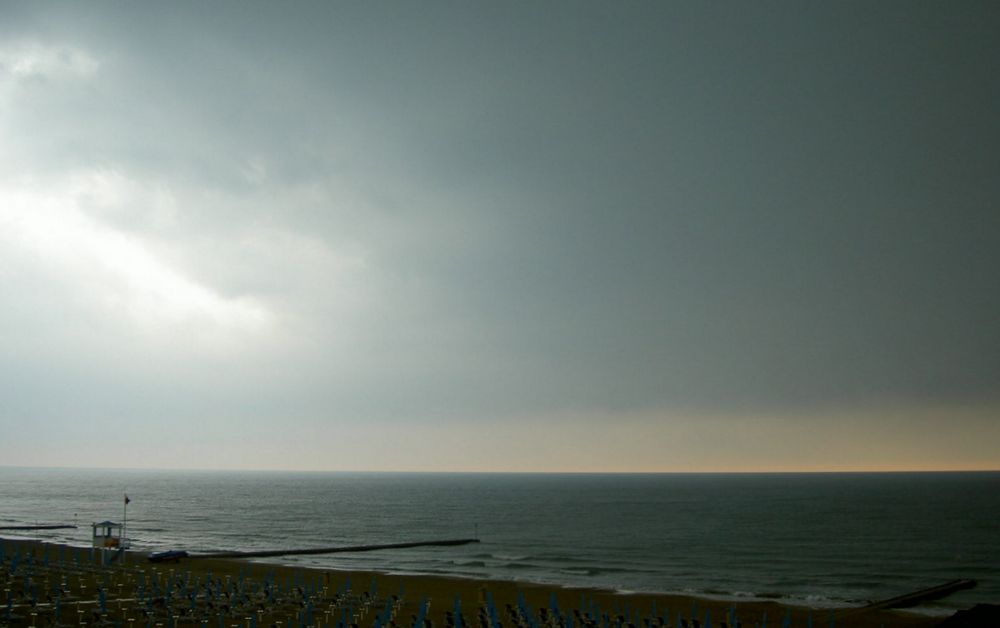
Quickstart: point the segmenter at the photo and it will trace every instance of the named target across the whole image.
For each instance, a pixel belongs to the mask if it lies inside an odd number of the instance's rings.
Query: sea
[[[536,582],[568,587],[592,587],[624,592],[679,593],[733,601],[765,599],[824,608],[840,608],[899,595],[956,579],[975,579],[979,586],[915,608],[910,612],[942,616],[981,602],[1000,603],[1000,472],[745,474],[501,474],[331,473],[67,469],[0,467],[0,526],[28,524],[76,524],[78,529],[31,532],[0,532],[0,537],[34,538],[88,547],[92,522],[125,519],[134,550],[147,551],[183,550],[193,552],[312,548],[477,537],[479,544],[277,558],[268,561],[333,570],[361,570]]]

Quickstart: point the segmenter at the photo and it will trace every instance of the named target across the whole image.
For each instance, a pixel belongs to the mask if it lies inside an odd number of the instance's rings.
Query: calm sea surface
[[[1000,473],[599,475],[202,472],[0,468],[0,525],[31,523],[77,523],[80,529],[29,534],[33,537],[88,546],[91,521],[122,519],[123,492],[129,492],[128,531],[136,550],[238,550],[319,547],[479,536],[481,545],[277,559],[281,562],[319,567],[498,578],[635,591],[691,593],[729,598],[776,598],[833,607],[888,597],[959,578],[976,578],[980,586],[916,610],[940,615],[981,602],[1000,603]]]

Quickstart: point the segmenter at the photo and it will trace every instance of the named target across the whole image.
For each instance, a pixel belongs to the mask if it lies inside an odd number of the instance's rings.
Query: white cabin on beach
[[[113,549],[126,548],[129,546],[128,539],[124,538],[123,533],[123,524],[108,521],[104,521],[99,523],[92,523],[93,534],[92,539],[92,545],[94,548],[107,549]]]

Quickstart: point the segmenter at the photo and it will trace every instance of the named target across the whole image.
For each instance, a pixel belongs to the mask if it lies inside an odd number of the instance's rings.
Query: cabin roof
[[[96,528],[97,527],[108,527],[106,526],[115,527],[121,527],[121,524],[117,523],[107,520],[97,523],[92,523],[92,527]]]

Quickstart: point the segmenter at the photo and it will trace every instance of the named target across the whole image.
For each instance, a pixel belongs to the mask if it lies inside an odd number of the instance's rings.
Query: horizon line
[[[704,470],[510,470],[429,470],[403,469],[306,469],[219,467],[214,468],[194,467],[136,467],[25,465],[0,463],[0,468],[12,469],[65,470],[167,472],[265,473],[338,474],[358,474],[469,475],[761,475],[886,474],[957,473],[1000,473],[1000,468],[938,468],[922,469],[912,468],[890,469],[806,469]]]

